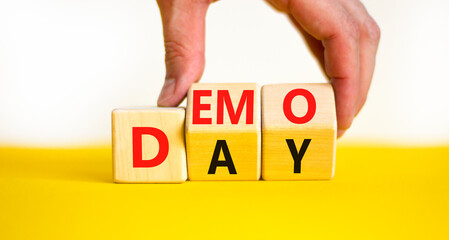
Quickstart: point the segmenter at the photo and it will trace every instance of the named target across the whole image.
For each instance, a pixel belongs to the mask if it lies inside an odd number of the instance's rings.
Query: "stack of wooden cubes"
[[[256,83],[213,84],[209,83],[197,83],[192,85],[188,93],[187,108],[161,108],[115,109],[112,113],[112,130],[114,181],[122,183],[177,183],[189,180],[213,181],[218,180],[306,180],[331,179],[334,175],[336,139],[336,118],[334,94],[330,84],[280,84],[263,86],[261,92]]]

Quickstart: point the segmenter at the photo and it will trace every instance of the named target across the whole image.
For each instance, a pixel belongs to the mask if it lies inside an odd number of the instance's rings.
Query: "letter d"
[[[133,149],[133,168],[148,168],[155,167],[159,165],[164,162],[168,155],[169,149],[169,144],[168,139],[164,132],[159,129],[151,127],[132,127]],[[153,159],[147,160],[142,160],[142,135],[150,135],[154,136],[157,140],[159,144],[159,151],[157,155]]]

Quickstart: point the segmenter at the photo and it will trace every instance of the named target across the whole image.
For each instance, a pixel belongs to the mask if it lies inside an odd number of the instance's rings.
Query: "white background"
[[[0,144],[42,146],[66,146],[110,143],[110,111],[117,107],[155,105],[165,75],[162,30],[159,12],[154,0],[0,0]],[[402,144],[449,144],[449,0],[372,0],[364,2],[368,10],[381,27],[382,36],[373,83],[367,103],[342,141],[357,142],[363,141]],[[321,82],[325,81],[315,61],[308,52],[301,37],[282,14],[276,12],[261,0],[222,0],[212,5],[207,17],[207,65],[202,82],[259,82],[259,84],[297,82]]]

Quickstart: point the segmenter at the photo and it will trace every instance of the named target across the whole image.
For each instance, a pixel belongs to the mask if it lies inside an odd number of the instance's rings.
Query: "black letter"
[[[216,146],[213,154],[212,159],[208,173],[209,174],[215,174],[217,166],[221,166],[228,167],[228,170],[230,174],[237,174],[235,167],[233,162],[227,145],[226,140],[217,140]],[[219,160],[220,148],[221,150],[222,148],[225,159],[224,161],[219,161],[218,158]]]
[[[294,173],[301,173],[301,162],[304,155],[306,151],[311,140],[312,139],[304,139],[301,148],[299,152],[297,152],[297,149],[293,139],[286,139],[286,141],[290,150],[292,156],[294,161]]]

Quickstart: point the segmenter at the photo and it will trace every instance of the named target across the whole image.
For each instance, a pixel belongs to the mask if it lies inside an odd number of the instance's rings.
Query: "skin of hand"
[[[288,15],[290,19],[302,35],[311,51],[318,61],[333,87],[336,101],[338,137],[342,136],[351,125],[353,120],[365,103],[374,71],[376,54],[380,38],[380,29],[376,23],[359,0],[267,0],[274,8]],[[214,0],[157,0],[162,20],[166,54],[165,58],[166,70],[166,79],[158,100],[158,106],[177,106],[184,98],[191,84],[199,81],[203,73],[205,65],[205,19],[208,8]]]

